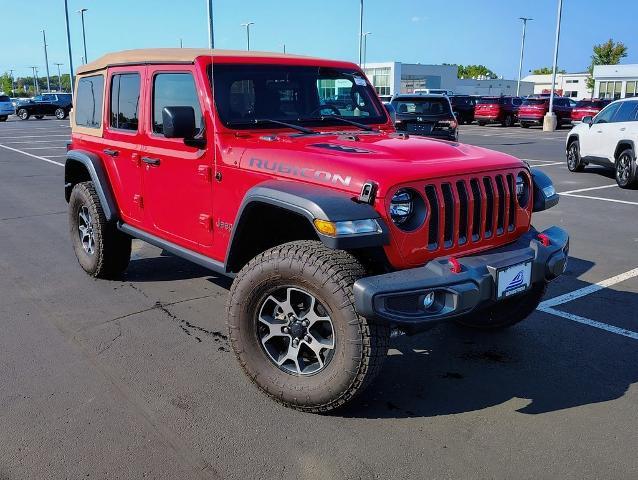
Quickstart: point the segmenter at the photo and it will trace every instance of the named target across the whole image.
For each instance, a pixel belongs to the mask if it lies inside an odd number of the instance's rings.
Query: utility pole
[[[246,22],[248,23],[243,23],[240,25],[246,28],[247,42],[247,51],[250,51],[250,26],[256,24],[253,22]]]
[[[364,4],[364,0],[360,0],[360,4],[359,35],[359,64],[360,68],[362,66],[363,58],[363,18]]]
[[[556,27],[555,42],[553,62],[551,91],[550,94],[549,110],[544,119],[543,127],[543,131],[555,131],[557,124],[556,116],[553,111],[554,95],[555,91],[557,63],[558,56],[562,10],[562,0],[558,0],[557,22]]]
[[[65,17],[67,38],[68,54],[69,58],[70,76],[70,87],[71,95],[73,95],[73,85],[74,81],[73,76],[73,66],[71,44],[70,35],[70,31],[68,13],[68,0],[64,0],[65,12]]]
[[[182,48],[183,48],[182,38],[180,38],[179,41],[179,47]]]
[[[37,74],[37,67],[33,66],[31,66],[33,73],[33,79],[34,93],[36,96],[38,91],[37,82],[36,76]]]
[[[286,51],[286,44],[284,43],[282,44],[283,48],[283,52],[285,55]]]
[[[53,64],[57,66],[58,74],[58,88],[60,92],[63,92],[62,84],[61,83],[61,79],[60,66],[64,64],[60,63],[55,63]]]
[[[86,45],[85,24],[84,17],[84,13],[89,10],[85,8],[81,8],[78,12],[81,16],[82,30],[83,37],[84,57],[84,64],[88,63],[88,59]]]
[[[47,91],[49,92],[51,91],[50,84],[50,78],[49,67],[48,58],[47,47],[45,30],[42,30],[43,36],[44,53],[45,57],[46,72],[47,78]]]
[[[367,37],[373,33],[371,32],[366,32],[362,34],[363,40],[363,63],[361,67],[361,68],[365,70],[366,63],[367,59]]]
[[[13,74],[14,69],[12,69],[8,71],[10,71],[12,90],[12,96],[15,96],[15,86]]]
[[[523,64],[524,52],[525,41],[526,35],[526,26],[528,21],[532,21],[532,18],[524,17],[519,17],[523,22],[523,27],[521,44],[520,59],[519,63],[518,76],[516,96],[520,96],[520,87],[522,68]]]
[[[207,0],[207,6],[208,26],[209,46],[210,50],[214,48],[214,40],[213,17],[213,11],[212,0]]]

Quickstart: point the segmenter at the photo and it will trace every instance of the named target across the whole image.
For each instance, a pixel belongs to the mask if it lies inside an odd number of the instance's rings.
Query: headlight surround
[[[530,185],[528,177],[521,171],[516,178],[516,195],[518,203],[521,208],[525,208],[528,206],[530,197]]]
[[[408,188],[401,188],[395,192],[391,199],[389,207],[389,214],[394,224],[399,228],[405,231],[412,231],[418,228],[424,223],[427,213],[425,203],[422,197],[415,190]]]

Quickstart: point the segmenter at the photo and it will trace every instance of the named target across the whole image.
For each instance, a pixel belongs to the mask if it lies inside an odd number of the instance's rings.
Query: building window
[[[570,80],[566,80],[566,83],[570,84],[568,83],[574,84],[579,83],[579,80],[577,79],[574,79]]]
[[[576,98],[578,95],[578,91],[570,91],[568,90],[564,92],[564,96],[567,97]]]
[[[634,97],[638,96],[637,88],[638,86],[638,81],[628,81],[626,84],[626,92],[625,97],[628,98]]]
[[[370,80],[373,86],[376,90],[379,95],[390,95],[390,81],[391,67],[381,67],[379,68],[369,68],[365,69],[365,74]]]

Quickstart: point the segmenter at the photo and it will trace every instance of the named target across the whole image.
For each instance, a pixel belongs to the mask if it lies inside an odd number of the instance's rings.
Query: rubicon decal
[[[308,167],[301,167],[271,160],[266,160],[253,157],[249,160],[250,167],[254,168],[302,178],[315,179],[326,183],[339,184],[346,186],[350,185],[352,178],[351,176],[344,176],[340,174],[316,169]]]

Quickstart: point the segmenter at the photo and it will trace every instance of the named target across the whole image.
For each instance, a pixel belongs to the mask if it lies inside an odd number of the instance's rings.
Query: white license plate
[[[497,270],[497,300],[501,300],[525,291],[530,287],[531,281],[531,271],[532,265],[531,261],[527,261]]]

